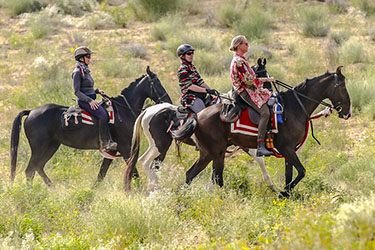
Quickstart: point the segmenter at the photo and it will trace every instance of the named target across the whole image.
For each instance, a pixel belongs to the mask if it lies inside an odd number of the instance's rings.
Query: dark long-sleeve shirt
[[[74,93],[79,99],[79,100],[90,103],[93,99],[88,96],[90,95],[95,95],[94,82],[93,78],[91,77],[90,72],[87,68],[82,67],[78,62],[72,74],[74,89]]]

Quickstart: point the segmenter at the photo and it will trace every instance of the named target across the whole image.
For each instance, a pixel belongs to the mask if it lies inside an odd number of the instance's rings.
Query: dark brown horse
[[[25,133],[31,148],[31,157],[25,171],[27,179],[31,181],[37,171],[47,185],[51,185],[52,181],[48,177],[44,171],[44,167],[47,162],[54,154],[61,144],[78,149],[99,149],[98,127],[84,124],[80,128],[73,130],[63,130],[60,124],[62,114],[68,107],[62,106],[55,104],[47,104],[31,110],[24,110],[14,119],[11,137],[11,181],[15,178],[17,154],[22,117],[27,115],[24,124]],[[110,125],[110,129],[113,139],[118,145],[118,151],[125,160],[129,157],[134,122],[141,111],[145,100],[149,98],[158,103],[163,102],[167,102],[172,103],[170,98],[157,76],[147,68],[147,74],[139,78],[122,91],[118,97],[111,98],[115,111],[115,123]],[[105,176],[113,159],[104,158],[98,176],[97,181],[101,181]]]
[[[305,169],[298,157],[295,151],[297,145],[302,142],[309,117],[321,102],[327,98],[331,101],[334,107],[338,112],[340,118],[348,119],[351,115],[351,109],[350,98],[345,85],[345,78],[341,71],[341,65],[334,73],[326,73],[312,79],[308,79],[293,89],[280,93],[284,102],[284,110],[287,120],[283,123],[279,124],[279,131],[274,137],[275,148],[285,157],[285,167],[286,185],[284,190],[280,195],[288,197],[291,191],[305,175]],[[197,119],[198,123],[194,134],[200,149],[200,157],[186,173],[186,183],[190,184],[195,177],[213,160],[213,170],[212,179],[214,183],[223,186],[223,179],[224,159],[226,148],[229,143],[243,147],[250,148],[257,148],[257,137],[230,133],[230,124],[224,123],[220,120],[221,103],[207,108],[204,112],[200,112]],[[293,165],[299,173],[293,181]]]

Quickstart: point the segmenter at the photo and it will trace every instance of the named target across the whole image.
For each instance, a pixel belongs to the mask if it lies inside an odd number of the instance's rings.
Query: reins
[[[114,103],[118,106],[125,108],[130,110],[134,118],[136,119],[137,117],[134,110],[143,112],[142,111],[145,109],[136,109],[131,106],[126,97],[123,93],[119,96],[124,100],[125,104],[125,105],[120,102],[119,102],[112,97],[112,98],[105,96],[108,98]],[[146,78],[149,80],[152,92],[156,94],[158,97],[158,99],[154,102],[158,103],[167,95],[168,95],[166,91],[161,97],[154,87],[154,82],[153,77],[152,79],[150,75],[146,75],[138,84],[142,83]],[[119,118],[120,122],[122,122],[122,120],[119,112],[117,110],[117,114]]]

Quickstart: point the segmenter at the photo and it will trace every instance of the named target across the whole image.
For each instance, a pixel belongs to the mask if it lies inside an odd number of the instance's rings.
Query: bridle
[[[147,78],[150,83],[151,91],[151,93],[156,95],[157,96],[157,100],[155,102],[156,104],[163,103],[162,99],[167,95],[168,95],[166,91],[163,95],[160,95],[154,85],[156,77],[151,77],[148,73],[147,75],[143,77],[143,79],[137,84],[142,84]],[[127,99],[124,94],[121,94],[121,96],[125,103],[125,105],[111,98],[111,101],[115,103],[119,106],[130,110],[134,118],[136,119],[137,117],[134,110],[135,110],[129,103]],[[143,111],[143,109],[139,109],[138,111]],[[122,119],[120,118],[120,122],[122,122]],[[118,114],[119,118],[121,116]]]

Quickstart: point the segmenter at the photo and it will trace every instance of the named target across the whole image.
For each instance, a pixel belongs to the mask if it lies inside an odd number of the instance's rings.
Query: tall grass
[[[169,12],[175,11],[178,5],[178,1],[176,0],[136,0],[136,3],[143,7],[145,11],[145,12],[142,17],[143,18],[148,21],[155,21],[159,19],[161,17],[165,15]]]
[[[221,3],[216,11],[215,16],[216,14],[216,18],[219,22],[219,23],[225,27],[231,27],[237,22],[241,20],[243,14],[243,10],[238,2],[234,1],[229,1],[227,2]]]
[[[296,21],[298,22],[302,29],[302,33],[307,37],[324,37],[328,34],[330,27],[328,18],[328,13],[326,8],[318,6],[314,7],[306,7],[300,10],[297,16],[297,20]]]
[[[2,0],[0,2],[0,7],[6,8],[10,11],[11,15],[15,16],[26,12],[33,12],[41,10],[43,7],[47,6],[48,2],[47,0],[16,0],[12,1]]]
[[[375,2],[374,2],[371,0],[351,0],[352,4],[357,7],[362,11],[368,15],[369,16],[374,15],[375,13]]]
[[[362,42],[354,40],[349,40],[341,47],[340,52],[340,58],[343,64],[353,64],[358,63],[365,62],[368,60],[368,56]]]

